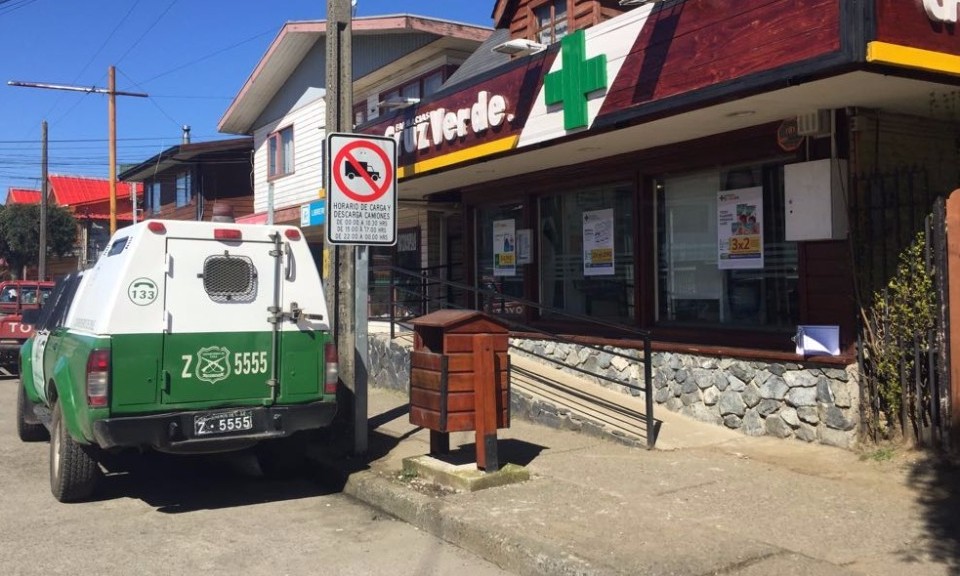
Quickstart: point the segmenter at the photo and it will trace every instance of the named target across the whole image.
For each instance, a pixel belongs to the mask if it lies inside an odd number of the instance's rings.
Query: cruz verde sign
[[[498,127],[513,120],[513,115],[507,112],[508,104],[504,96],[486,91],[479,91],[472,105],[456,109],[438,108],[419,114],[411,120],[388,126],[383,134],[394,139],[408,153],[418,150],[428,150],[446,143],[453,143],[470,135],[482,135],[489,129]]]
[[[562,104],[564,108],[564,129],[569,130],[588,126],[587,95],[593,91],[608,88],[606,56],[602,54],[589,59],[586,58],[586,36],[582,29],[564,37],[561,41],[561,49],[562,69],[547,74],[544,81],[545,101],[548,106]]]
[[[956,23],[958,20],[958,12],[960,12],[960,0],[923,0],[923,6],[928,16],[931,20],[948,23]]]

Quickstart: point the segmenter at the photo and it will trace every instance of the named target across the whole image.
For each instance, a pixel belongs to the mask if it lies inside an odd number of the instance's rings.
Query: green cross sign
[[[545,92],[545,101],[548,106],[562,103],[564,107],[564,129],[568,130],[588,126],[587,94],[596,90],[608,88],[606,55],[600,55],[587,60],[585,34],[582,29],[562,38],[561,45],[562,69],[547,75],[544,80]]]

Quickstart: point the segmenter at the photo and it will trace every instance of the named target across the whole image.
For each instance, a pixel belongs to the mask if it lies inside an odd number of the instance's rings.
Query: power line
[[[179,128],[182,124],[178,122],[159,105],[152,97],[148,96],[148,100],[168,119],[175,125]],[[121,70],[121,74],[135,85],[143,89],[143,87],[124,72]]]
[[[105,138],[94,138],[92,139],[51,139],[47,141],[50,143],[103,143],[109,141]],[[154,141],[168,139],[172,137],[168,136],[140,137],[118,138],[116,142],[133,141]],[[0,144],[15,144],[34,143],[39,145],[41,141],[37,139],[22,139],[18,140],[0,140]],[[209,137],[218,139],[223,135],[215,134]],[[208,137],[206,134],[197,138],[203,138]],[[194,143],[200,143],[195,141]]]
[[[141,0],[136,0],[124,16],[107,36],[94,54],[77,74],[72,83],[76,83],[83,74],[99,55],[120,28],[130,16],[139,4]]]
[[[144,81],[143,84],[147,84],[155,80],[206,60],[250,42],[268,34],[275,33],[275,29],[270,29],[226,47],[218,50],[189,62],[183,64],[154,76]]]
[[[0,16],[6,15],[19,9],[27,6],[31,4],[37,0],[6,0],[0,5]],[[5,6],[12,1],[15,3],[10,6]]]
[[[147,30],[140,34],[136,42],[125,52],[116,61],[115,65],[120,63],[124,58],[146,38],[149,37],[149,34],[152,30],[174,6],[180,0],[173,0],[163,13],[161,13],[147,29]]]

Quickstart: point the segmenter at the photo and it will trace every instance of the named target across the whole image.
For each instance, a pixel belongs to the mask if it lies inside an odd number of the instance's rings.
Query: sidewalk
[[[499,462],[526,466],[533,478],[527,482],[469,493],[452,493],[401,474],[402,458],[429,453],[429,432],[409,425],[406,394],[372,387],[369,392],[370,448],[367,458],[337,459],[317,454],[324,466],[343,474],[344,492],[439,537],[522,575],[765,574],[817,576],[852,574],[889,575],[956,574],[960,565],[960,541],[955,476],[918,460],[875,462],[842,450],[765,438],[750,438],[660,410],[656,416],[664,421],[657,450],[649,451],[589,435],[545,427],[514,418],[510,429],[499,431]],[[452,455],[473,462],[473,433],[451,434]]]

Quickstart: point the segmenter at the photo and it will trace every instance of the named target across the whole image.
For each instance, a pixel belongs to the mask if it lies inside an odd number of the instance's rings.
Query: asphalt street
[[[509,574],[489,562],[352,499],[325,478],[316,476],[280,481],[263,479],[251,455],[205,456],[127,455],[110,464],[117,469],[107,476],[93,502],[61,505],[50,493],[48,474],[48,442],[25,444],[17,438],[15,422],[16,379],[0,380],[0,570],[5,576],[41,574],[144,575],[206,574],[255,575],[444,575],[462,573],[485,576]]]

